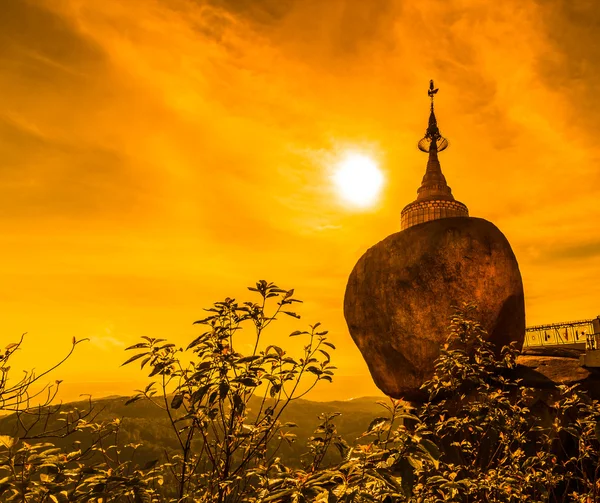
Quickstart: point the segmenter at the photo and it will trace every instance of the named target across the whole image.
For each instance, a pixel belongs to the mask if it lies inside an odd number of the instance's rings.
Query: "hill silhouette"
[[[74,409],[87,410],[92,406],[96,422],[120,420],[118,443],[124,458],[128,459],[133,453],[133,447],[127,447],[131,444],[136,445],[135,462],[142,466],[155,460],[164,460],[166,455],[176,452],[178,445],[166,413],[147,400],[141,400],[125,405],[129,398],[121,395],[92,400],[67,403],[61,407],[65,411]],[[319,402],[302,399],[291,402],[286,409],[281,418],[282,423],[293,422],[297,427],[284,429],[296,435],[296,441],[290,445],[283,442],[278,453],[289,466],[301,466],[301,455],[307,451],[306,442],[320,422],[318,416],[324,413],[341,413],[334,419],[338,432],[350,445],[354,444],[375,417],[381,416],[384,409],[375,402],[382,401],[382,397],[362,397],[344,401]],[[91,438],[80,432],[76,432],[66,437],[51,439],[56,446],[63,448],[71,446],[76,442],[85,447],[90,444]],[[17,423],[14,414],[0,418],[0,435],[21,436],[22,430]],[[55,416],[48,425],[37,424],[29,434],[33,435],[40,434],[45,427],[48,432],[59,426],[59,417]],[[250,414],[259,408],[260,401],[257,396],[250,403]],[[328,458],[335,457],[336,453],[328,453]]]

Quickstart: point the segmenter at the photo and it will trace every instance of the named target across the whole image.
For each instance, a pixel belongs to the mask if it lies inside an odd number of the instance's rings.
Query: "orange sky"
[[[339,376],[313,393],[314,400],[376,394],[367,369],[346,328],[341,309],[346,280],[356,261],[368,247],[400,229],[400,209],[415,198],[427,159],[415,146],[426,129],[428,110],[426,91],[430,77],[440,86],[436,107],[440,129],[452,145],[439,159],[456,198],[468,205],[471,215],[493,221],[509,238],[519,262],[525,285],[528,324],[594,317],[600,313],[600,148],[598,144],[600,62],[599,14],[594,1],[481,1],[300,0],[3,0],[0,24],[0,264],[2,279],[2,338],[6,344],[29,332],[17,365],[40,368],[68,350],[72,336],[91,338],[54,377],[64,379],[64,398],[91,391],[94,395],[128,394],[145,380],[135,367],[118,368],[127,355],[122,350],[143,335],[165,336],[183,344],[199,332],[192,324],[212,302],[228,296],[250,299],[245,287],[262,278],[294,290],[303,301],[301,326],[321,320],[338,348],[334,357]],[[377,159],[387,181],[379,205],[361,212],[340,202],[330,182],[333,165],[346,150],[362,150]],[[272,332],[271,339],[289,347],[287,325]]]

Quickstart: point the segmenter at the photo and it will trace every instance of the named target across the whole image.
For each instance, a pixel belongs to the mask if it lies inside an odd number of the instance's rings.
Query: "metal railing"
[[[570,346],[577,349],[600,349],[600,316],[594,319],[583,320],[532,326],[526,328],[524,347],[545,346]]]

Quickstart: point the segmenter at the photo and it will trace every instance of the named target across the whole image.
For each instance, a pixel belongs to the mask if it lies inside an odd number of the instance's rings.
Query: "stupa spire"
[[[438,91],[434,86],[433,80],[431,80],[428,95],[431,101],[428,125],[424,138],[419,141],[418,145],[420,150],[429,153],[429,156],[425,173],[421,185],[417,191],[418,195],[417,200],[435,199],[450,200],[455,200],[442,172],[437,153],[448,148],[448,141],[441,134],[438,127],[434,109],[434,99],[435,95]]]
[[[434,109],[434,99],[439,90],[434,85],[431,79],[428,94],[431,101],[428,125],[424,136],[417,145],[420,150],[429,154],[425,174],[417,191],[417,199],[402,210],[402,229],[434,219],[458,216],[468,216],[468,210],[464,204],[455,200],[443,174],[439,160],[438,153],[446,149],[449,145],[447,139],[442,136],[438,127]]]

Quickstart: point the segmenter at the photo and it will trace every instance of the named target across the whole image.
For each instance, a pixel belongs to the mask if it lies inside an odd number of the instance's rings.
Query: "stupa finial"
[[[425,174],[417,191],[417,199],[402,210],[401,221],[401,228],[405,229],[414,225],[441,218],[460,216],[468,216],[468,209],[464,204],[455,200],[442,172],[437,153],[448,148],[448,141],[440,133],[434,111],[434,98],[438,91],[431,79],[428,91],[428,95],[431,101],[428,125],[425,135],[417,144],[420,150],[429,154]]]
[[[429,152],[434,149],[438,152],[442,151],[448,147],[448,142],[440,133],[434,111],[434,98],[439,89],[435,88],[433,80],[430,80],[430,83],[428,91],[428,95],[431,101],[430,109],[430,113],[428,125],[424,138],[419,141],[418,146],[419,149],[424,152]]]

